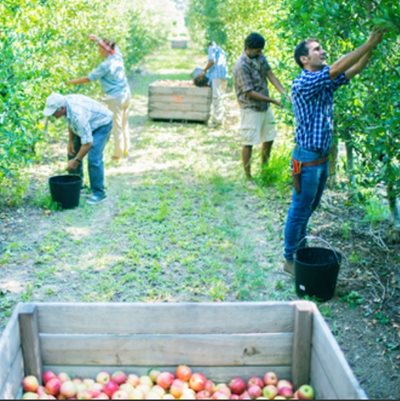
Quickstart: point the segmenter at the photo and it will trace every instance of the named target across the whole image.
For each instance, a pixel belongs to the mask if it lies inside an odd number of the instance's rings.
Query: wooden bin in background
[[[209,118],[210,114],[211,96],[211,89],[208,87],[196,87],[191,81],[159,80],[149,85],[148,102],[148,114],[149,118],[154,119],[181,120],[206,122]]]
[[[171,42],[171,48],[183,48],[183,49],[187,48],[188,44],[188,41],[185,39],[172,39]]]
[[[211,379],[217,382],[227,382],[237,375],[246,379],[254,375],[262,375],[267,371],[273,370],[282,378],[293,380],[296,387],[304,383],[310,383],[315,387],[317,399],[365,399],[366,395],[359,385],[342,352],[315,304],[307,301],[289,302],[159,303],[19,303],[0,339],[0,398],[13,399],[22,396],[21,382],[24,375],[33,374],[40,377],[43,370],[51,369],[57,373],[64,371],[72,376],[93,377],[101,370],[123,370],[128,373],[144,374],[152,367],[173,372],[178,364],[187,364],[195,371],[203,372]]]

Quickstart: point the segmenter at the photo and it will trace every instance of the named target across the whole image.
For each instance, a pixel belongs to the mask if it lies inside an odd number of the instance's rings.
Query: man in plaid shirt
[[[296,62],[303,70],[293,82],[292,89],[292,99],[296,123],[295,139],[296,145],[292,155],[292,169],[294,184],[292,202],[288,211],[285,229],[284,256],[285,257],[284,272],[294,275],[294,254],[298,246],[304,243],[308,221],[314,211],[320,202],[328,174],[328,155],[332,141],[333,121],[333,94],[340,86],[345,84],[366,66],[373,49],[382,41],[382,33],[378,31],[370,35],[369,39],[361,46],[342,57],[330,66],[326,65],[326,55],[320,43],[315,39],[309,39],[302,42],[296,47],[294,55]]]
[[[265,45],[265,39],[260,34],[253,32],[245,40],[245,47],[244,51],[235,64],[234,68],[235,90],[239,105],[241,109],[240,127],[239,129],[242,145],[242,160],[245,173],[247,179],[251,179],[251,161],[252,149],[254,145],[261,144],[261,158],[262,166],[268,162],[273,142],[276,136],[275,120],[271,108],[271,103],[281,107],[281,102],[270,97],[268,86],[268,80],[276,88],[281,95],[285,95],[285,90],[273,72],[266,58],[263,54],[263,50]]]

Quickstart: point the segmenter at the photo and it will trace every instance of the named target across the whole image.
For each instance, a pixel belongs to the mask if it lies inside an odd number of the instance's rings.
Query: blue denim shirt
[[[90,81],[99,80],[103,90],[106,95],[113,98],[120,98],[130,94],[130,90],[125,73],[124,63],[121,55],[118,50],[115,54],[108,56],[106,60],[101,63],[97,68],[90,72],[88,76]]]
[[[228,79],[228,72],[226,56],[225,52],[218,46],[214,44],[214,45],[209,46],[208,53],[208,60],[214,62],[213,66],[207,71],[207,76],[210,80],[215,79]]]
[[[327,152],[331,146],[333,127],[333,94],[340,86],[350,82],[343,73],[333,80],[329,76],[330,67],[326,66],[322,70],[315,72],[304,70],[301,73],[293,82],[292,89],[292,100],[296,123],[295,143],[306,149]]]

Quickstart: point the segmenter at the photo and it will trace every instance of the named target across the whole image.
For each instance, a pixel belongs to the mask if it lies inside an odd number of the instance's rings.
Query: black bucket
[[[332,298],[335,291],[340,264],[343,256],[338,252],[330,249],[315,247],[306,247],[297,249],[294,260],[296,293],[301,297],[306,295],[317,298],[321,301],[326,301]]]
[[[58,176],[54,176],[49,178],[49,183],[50,191],[53,201],[59,203],[63,209],[70,209],[79,206],[80,194],[81,187],[82,181],[81,177],[76,175],[60,175]]]

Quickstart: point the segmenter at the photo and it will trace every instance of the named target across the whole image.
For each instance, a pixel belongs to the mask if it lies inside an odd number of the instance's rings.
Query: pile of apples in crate
[[[122,371],[116,371],[111,374],[104,371],[98,373],[95,379],[71,378],[65,371],[58,374],[50,371],[43,372],[43,386],[35,376],[25,376],[22,383],[24,392],[23,399],[56,399],[61,400],[84,399],[124,399],[150,400],[159,399],[169,400],[178,399],[188,400],[193,399],[207,399],[218,400],[229,399],[233,400],[254,399],[282,399],[301,399],[310,400],[314,398],[314,391],[311,385],[301,385],[298,389],[294,389],[293,385],[289,380],[279,379],[274,372],[266,372],[263,377],[254,376],[246,380],[240,377],[233,378],[227,383],[216,383],[210,380],[202,373],[197,372],[193,373],[191,367],[184,365],[179,365],[174,373],[152,369],[145,375],[127,374]]]

